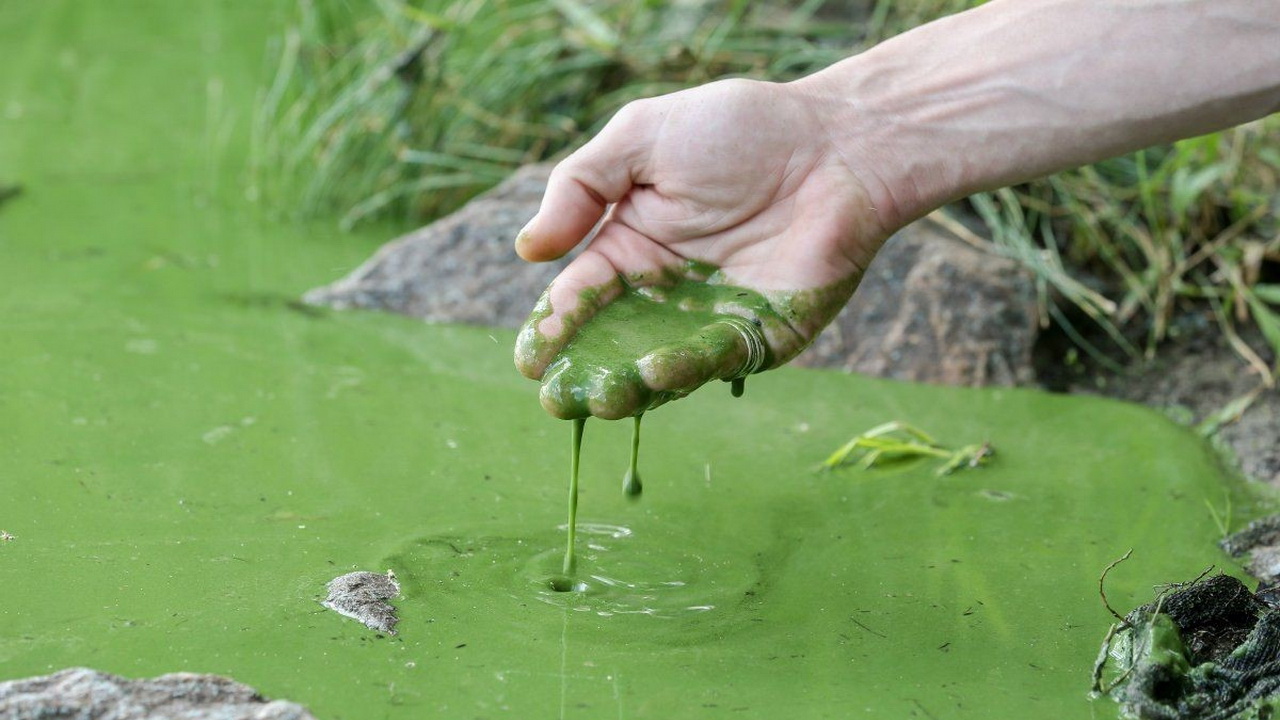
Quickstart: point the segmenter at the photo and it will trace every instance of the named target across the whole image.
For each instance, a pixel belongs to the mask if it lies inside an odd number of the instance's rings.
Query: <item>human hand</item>
[[[568,387],[552,363],[585,323],[630,287],[671,286],[682,279],[740,288],[761,298],[761,302],[716,302],[710,309],[717,315],[738,315],[760,329],[768,353],[761,370],[776,367],[796,356],[845,305],[868,263],[892,228],[883,227],[870,201],[863,170],[852,168],[834,147],[816,102],[794,86],[732,79],[628,105],[594,138],[553,170],[540,210],[516,239],[517,252],[528,261],[547,261],[565,255],[601,223],[591,244],[549,286],[519,335],[515,353],[517,366],[526,377],[543,380],[542,401],[548,411],[560,417],[598,416],[616,418],[641,413],[653,403],[687,394],[703,383],[740,372],[749,353],[750,335],[710,326],[672,336],[636,351],[627,368],[599,368],[595,373],[603,387]],[[603,383],[622,390],[604,394]]]

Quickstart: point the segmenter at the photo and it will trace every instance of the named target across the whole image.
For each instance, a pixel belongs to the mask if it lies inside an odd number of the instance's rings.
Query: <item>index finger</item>
[[[615,268],[603,256],[588,252],[574,259],[552,282],[539,299],[517,336],[514,353],[516,367],[527,378],[540,380],[549,364],[580,328],[603,307],[622,293],[625,286]]]

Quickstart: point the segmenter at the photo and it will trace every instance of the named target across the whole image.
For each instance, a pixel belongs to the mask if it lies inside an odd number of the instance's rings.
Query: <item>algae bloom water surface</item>
[[[184,670],[227,674],[272,696],[304,702],[320,718],[524,717],[587,718],[1082,718],[1114,716],[1113,707],[1086,700],[1090,668],[1109,617],[1095,599],[1098,570],[1132,546],[1135,558],[1111,573],[1107,595],[1121,609],[1146,601],[1151,584],[1193,576],[1222,558],[1211,546],[1218,533],[1205,505],[1233,492],[1238,516],[1248,499],[1223,480],[1211,453],[1189,433],[1149,412],[1115,403],[1020,392],[927,388],[829,373],[780,370],[760,378],[746,400],[703,392],[646,422],[645,500],[630,503],[616,488],[629,451],[629,424],[595,423],[581,463],[580,591],[556,593],[540,580],[557,571],[563,540],[564,425],[548,420],[510,364],[511,333],[432,326],[401,318],[297,311],[290,299],[356,264],[394,230],[339,237],[329,227],[272,221],[244,199],[253,99],[264,81],[267,40],[283,32],[293,3],[8,3],[0,13],[0,172],[27,192],[0,207],[0,531],[0,674],[9,679],[83,665],[136,677]],[[927,465],[877,473],[818,475],[810,469],[851,435],[889,419],[906,420],[956,442],[992,441],[1001,455],[989,468],[938,480]],[[328,579],[353,569],[394,570],[401,583],[399,636],[383,638],[319,606]]]

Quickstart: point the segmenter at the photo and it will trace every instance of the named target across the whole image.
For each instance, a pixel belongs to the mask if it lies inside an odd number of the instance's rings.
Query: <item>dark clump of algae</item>
[[[556,593],[544,584],[562,550],[563,430],[531,401],[528,382],[510,370],[511,333],[426,325],[402,318],[297,312],[286,300],[358,263],[390,230],[335,238],[326,226],[271,221],[243,200],[247,131],[267,37],[283,30],[289,2],[95,3],[7,3],[0,12],[0,166],[27,189],[0,211],[0,527],[15,538],[0,544],[0,675],[7,679],[84,665],[137,678],[180,670],[219,673],[308,706],[321,718],[521,717],[1078,718],[1115,716],[1114,706],[1086,700],[1090,669],[1109,618],[1096,599],[1098,570],[1131,546],[1135,556],[1108,577],[1108,598],[1121,609],[1147,601],[1152,584],[1191,577],[1223,559],[1211,544],[1219,533],[1204,505],[1230,492],[1242,518],[1253,496],[1223,478],[1211,452],[1190,433],[1145,410],[1111,402],[1022,392],[933,388],[785,368],[761,378],[743,402],[712,392],[669,407],[645,429],[645,503],[633,504],[616,490],[630,427],[598,423],[583,455],[582,577],[598,579],[587,592]],[[818,475],[809,470],[851,434],[895,417],[957,442],[990,440],[1002,453],[990,467],[939,480],[928,465],[883,472]],[[382,637],[319,606],[327,580],[353,570],[394,571],[401,584],[399,636]]]

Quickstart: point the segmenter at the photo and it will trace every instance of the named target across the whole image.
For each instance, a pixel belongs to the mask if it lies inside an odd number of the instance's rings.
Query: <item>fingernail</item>
[[[525,256],[523,249],[527,248],[530,241],[530,229],[534,223],[535,218],[530,220],[516,235],[514,243],[515,250],[521,257]]]

